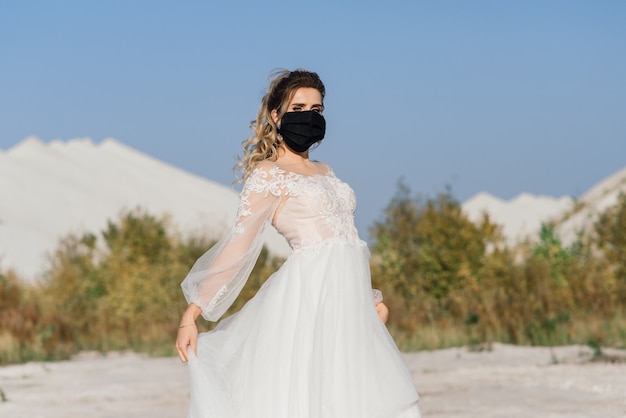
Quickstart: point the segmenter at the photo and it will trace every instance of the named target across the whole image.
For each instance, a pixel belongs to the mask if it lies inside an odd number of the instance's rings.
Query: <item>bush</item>
[[[621,280],[626,282],[626,194],[621,194],[616,205],[606,210],[599,218],[595,226],[595,230],[597,235],[597,244],[614,268],[617,276]]]
[[[373,255],[372,271],[375,285],[389,288],[404,300],[405,308],[415,316],[416,322],[404,321],[396,324],[410,332],[419,322],[436,320],[437,313],[452,302],[451,295],[468,286],[472,286],[478,283],[485,260],[486,248],[499,240],[498,228],[485,217],[480,225],[476,225],[465,217],[459,204],[448,191],[424,202],[420,199],[412,196],[408,187],[400,182],[398,191],[385,211],[383,220],[374,224],[370,231],[376,242],[372,249]]]
[[[626,340],[626,197],[621,196],[617,205],[607,210],[598,220],[593,241],[586,236],[570,247],[564,247],[551,225],[543,225],[537,244],[524,244],[510,250],[501,246],[500,229],[485,216],[477,226],[467,219],[449,190],[431,199],[414,198],[406,185],[400,183],[396,194],[371,232],[376,241],[372,248],[371,266],[373,285],[382,290],[390,310],[389,328],[402,349],[438,348],[459,345],[479,345],[493,341],[547,345],[577,343],[604,346],[625,347]],[[63,359],[79,350],[133,349],[158,354],[172,354],[180,316],[186,305],[179,286],[192,264],[212,243],[200,237],[183,239],[169,232],[167,219],[154,217],[139,209],[122,215],[99,234],[65,237],[51,257],[50,268],[44,280],[37,284],[25,284],[13,272],[0,273],[0,364],[39,359]],[[239,309],[282,262],[263,249],[249,280],[227,315]],[[199,321],[205,331],[213,326]]]
[[[555,234],[553,225],[543,225],[537,244],[523,244],[511,250],[501,247],[498,228],[486,217],[477,225],[468,221],[449,191],[427,200],[412,197],[407,187],[400,183],[398,192],[384,212],[383,220],[375,224],[371,231],[376,241],[372,249],[372,272],[374,285],[382,289],[391,312],[389,327],[404,349],[433,348],[464,344],[481,344],[493,341],[545,345],[593,342],[624,347],[626,331],[625,301],[626,281],[622,279],[624,247],[625,205],[611,209],[600,219],[598,233],[602,244],[594,247],[589,239],[565,248]],[[599,257],[597,247],[607,250],[606,257]]]
[[[98,235],[88,233],[79,237],[71,235],[62,240],[51,258],[49,271],[42,282],[32,286],[22,283],[12,274],[0,275],[0,314],[2,321],[0,328],[0,363],[17,362],[33,359],[52,359],[65,358],[79,350],[138,350],[155,354],[173,354],[180,316],[187,306],[179,286],[195,260],[214,243],[205,239],[197,238],[182,239],[168,232],[167,219],[155,217],[140,210],[136,210],[121,215],[117,223],[109,222],[107,228]],[[249,280],[242,292],[242,298],[249,298],[281,261],[270,256],[264,248]],[[240,297],[229,312],[241,306],[245,301]],[[205,330],[213,325],[199,322],[200,327]]]

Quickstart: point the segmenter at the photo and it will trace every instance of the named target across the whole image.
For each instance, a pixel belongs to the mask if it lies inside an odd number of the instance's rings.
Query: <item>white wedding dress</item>
[[[269,222],[286,237],[294,251],[279,270],[268,278],[256,295],[237,313],[221,321],[216,329],[199,335],[197,356],[189,349],[189,367],[191,379],[191,399],[188,417],[197,418],[419,418],[418,396],[410,374],[385,326],[378,318],[372,298],[367,245],[358,237],[353,218],[356,203],[352,189],[325,166],[319,174],[307,176],[284,170],[273,163],[263,162],[250,175],[243,188],[236,222],[230,233],[197,261],[182,285],[186,300],[201,307],[206,320],[217,321],[236,298],[254,265],[262,246],[261,231]]]

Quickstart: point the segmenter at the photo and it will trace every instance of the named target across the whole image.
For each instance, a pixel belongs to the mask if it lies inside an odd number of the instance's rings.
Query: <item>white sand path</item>
[[[404,354],[422,397],[421,404],[424,417],[560,417],[626,417],[626,364],[590,363],[591,350],[583,346],[558,347],[553,349],[541,347],[522,347],[494,344],[492,351],[471,352],[464,348],[459,348]],[[188,396],[187,369],[177,358],[152,358],[132,353],[111,353],[104,356],[93,353],[84,353],[67,362],[35,363],[0,367],[0,387],[7,399],[0,403],[0,418],[30,417],[60,418],[87,417],[103,418],[124,417],[145,417],[160,418],[185,416]],[[620,357],[626,353],[615,351]]]

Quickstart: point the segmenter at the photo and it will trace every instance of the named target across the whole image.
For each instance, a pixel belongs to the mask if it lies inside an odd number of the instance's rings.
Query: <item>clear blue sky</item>
[[[89,136],[97,142],[111,136],[141,151],[204,177],[229,185],[233,178],[232,168],[272,69],[303,67],[318,72],[327,85],[326,116],[328,126],[326,140],[311,156],[331,164],[337,174],[353,186],[358,196],[357,224],[363,235],[392,197],[400,177],[417,193],[430,197],[450,186],[460,202],[483,190],[507,199],[521,193],[579,196],[594,184],[626,165],[626,1],[417,1],[331,1],[303,2],[249,1],[57,1],[0,0],[0,150],[9,148],[31,133],[45,141]]]

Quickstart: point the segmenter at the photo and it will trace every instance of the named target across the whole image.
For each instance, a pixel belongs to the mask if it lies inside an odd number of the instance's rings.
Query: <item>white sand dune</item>
[[[579,233],[588,233],[599,217],[606,209],[617,204],[620,195],[626,193],[626,166],[597,184],[582,196],[578,202],[579,210],[564,219],[560,224],[557,229],[565,244],[573,243]]]
[[[86,232],[97,233],[106,227],[108,220],[116,221],[121,212],[139,207],[157,216],[170,215],[175,230],[187,235],[206,236],[219,239],[234,221],[238,202],[237,192],[230,188],[192,174],[153,158],[110,138],[96,144],[87,138],[78,138],[66,142],[57,140],[46,143],[35,137],[29,137],[10,149],[0,153],[0,249],[0,267],[5,270],[11,268],[27,280],[33,280],[45,267],[46,255],[52,252],[60,239],[70,233],[81,234]],[[290,252],[287,242],[272,229],[267,229],[265,239],[270,251],[277,255],[287,256]]]
[[[539,196],[523,193],[508,201],[500,199],[485,192],[479,193],[466,201],[462,205],[463,210],[471,221],[479,222],[485,213],[489,215],[491,221],[502,226],[502,231],[507,245],[511,246],[528,239],[532,242],[537,239],[542,223],[550,222],[555,224],[557,233],[564,245],[572,245],[581,233],[589,234],[600,214],[610,207],[618,203],[619,196],[626,192],[626,167],[597,183],[577,200],[564,196],[557,198],[546,196]]]
[[[558,219],[561,215],[572,208],[574,204],[573,200],[568,197],[555,198],[548,196],[536,196],[526,193],[522,193],[507,202],[482,191],[463,203],[462,207],[468,218],[474,222],[478,222],[482,219],[483,213],[487,213],[491,221],[502,226],[502,232],[506,240],[507,245],[511,246],[528,237],[535,237],[540,230],[542,223]]]
[[[521,347],[494,343],[491,351],[472,352],[464,348],[408,353],[405,357],[421,395],[421,405],[424,418],[501,417],[593,417],[614,418],[626,416],[626,363],[613,364],[590,362],[591,350],[586,346],[548,347]],[[99,418],[132,417],[172,418],[185,416],[188,394],[187,369],[177,358],[152,358],[132,353],[102,355],[93,353],[84,353],[67,362],[35,363],[0,367],[0,388],[8,400],[0,403],[0,417],[5,418],[65,418],[82,417]],[[625,357],[626,352],[613,350],[615,355]]]

